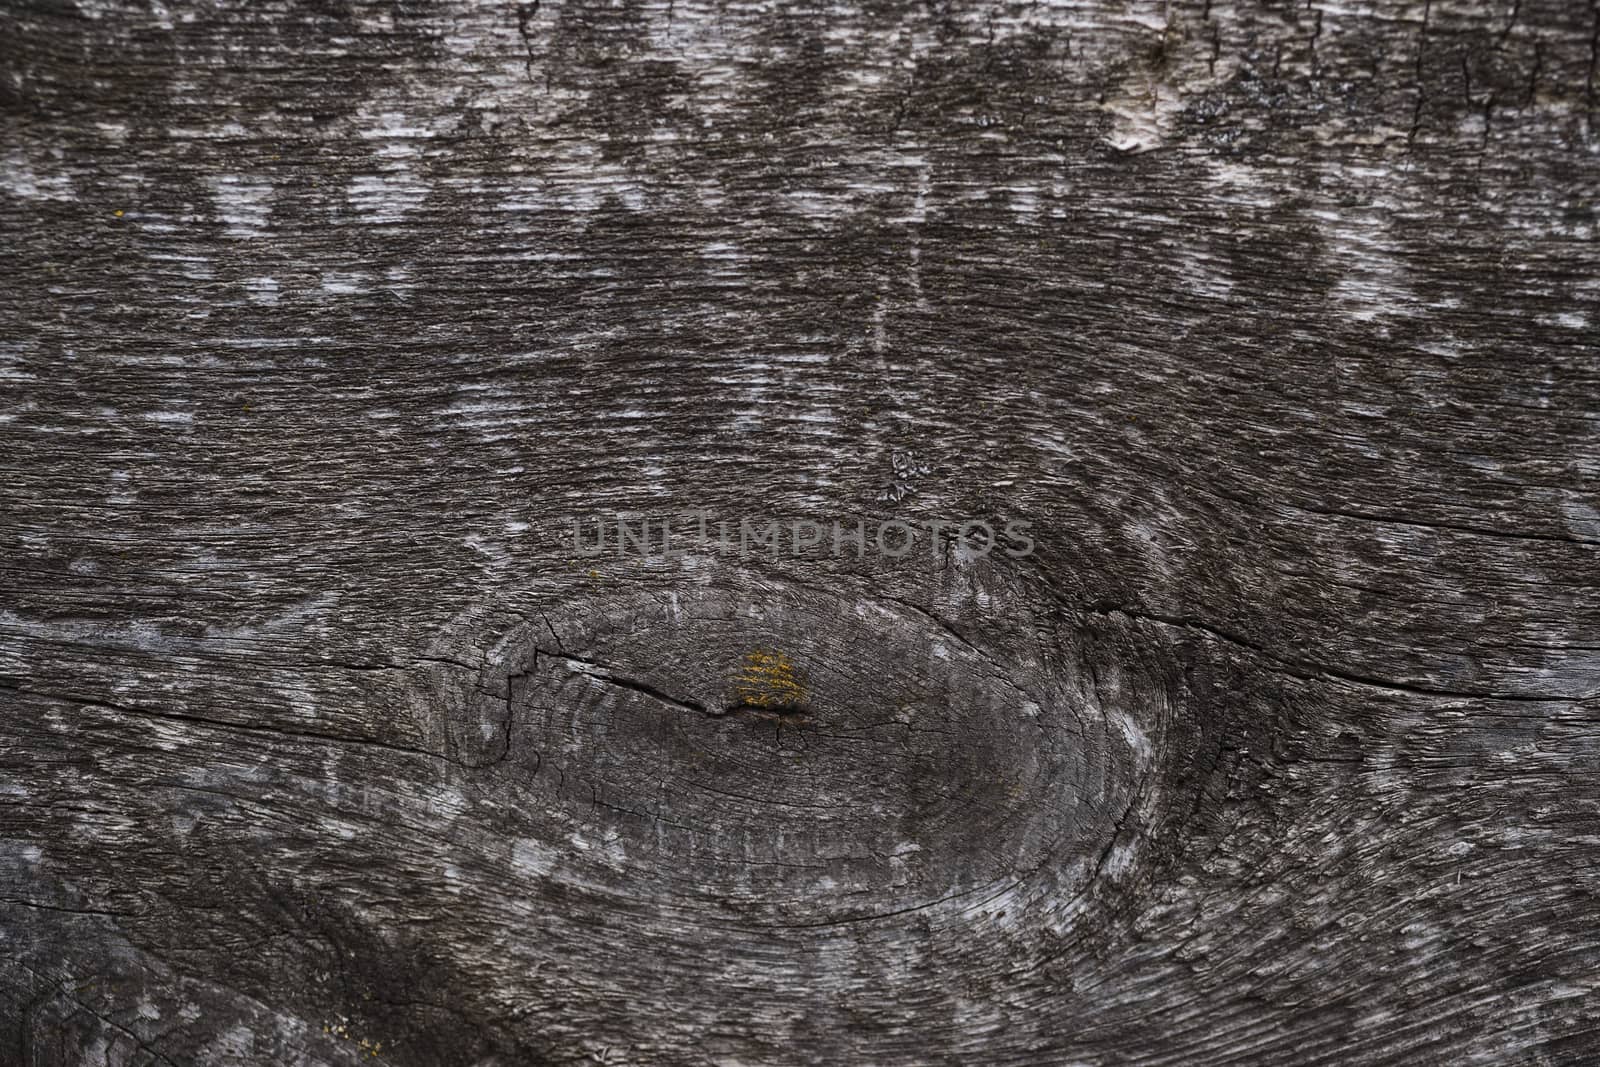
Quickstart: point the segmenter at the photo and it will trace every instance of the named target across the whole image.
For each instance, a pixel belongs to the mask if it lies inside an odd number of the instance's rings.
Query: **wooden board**
[[[2,488],[0,492],[0,1062],[33,1065],[1019,1065],[1582,1064],[1600,1062],[1600,599],[1598,7],[1573,0],[786,4],[11,0],[0,7]],[[817,524],[818,544],[684,543],[698,522]],[[675,552],[587,548],[617,518],[671,527]],[[985,553],[948,522],[1027,531]],[[893,522],[917,532],[904,555],[875,540]]]

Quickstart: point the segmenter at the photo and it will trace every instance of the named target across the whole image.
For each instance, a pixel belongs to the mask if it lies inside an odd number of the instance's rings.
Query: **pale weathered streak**
[[[1570,0],[1118,0],[907,3],[6,0],[0,7],[0,391],[0,1064],[34,1065],[996,1065],[1592,1064],[1600,1061],[1600,580],[1599,4]],[[1025,558],[922,545],[906,558],[712,549],[673,558],[579,555],[566,517],[697,510],[725,519],[1024,520],[1037,545]]]

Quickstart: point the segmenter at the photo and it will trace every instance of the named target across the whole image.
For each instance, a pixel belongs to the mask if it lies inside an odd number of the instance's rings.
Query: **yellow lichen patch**
[[[734,680],[733,695],[735,701],[749,707],[771,709],[797,708],[805,704],[806,690],[798,678],[793,664],[781,651],[755,650],[745,656],[739,673]]]
[[[351,1031],[348,1017],[341,1015],[336,1022],[325,1023],[322,1027],[323,1033],[356,1043],[362,1053],[371,1058],[377,1058],[382,1051],[383,1043],[359,1036]],[[363,999],[371,999],[369,994]]]

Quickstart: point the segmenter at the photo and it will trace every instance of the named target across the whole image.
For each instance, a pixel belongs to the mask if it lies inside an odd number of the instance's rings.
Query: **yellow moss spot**
[[[120,209],[114,210],[114,216],[120,218],[124,216],[124,211]]]
[[[740,670],[734,681],[734,698],[742,704],[757,708],[791,708],[803,705],[807,695],[805,688],[798,678],[793,663],[781,651],[755,650],[746,655]]]

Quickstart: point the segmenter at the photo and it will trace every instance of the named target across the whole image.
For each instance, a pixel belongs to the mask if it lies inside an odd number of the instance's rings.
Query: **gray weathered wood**
[[[21,1064],[784,1065],[1578,1064],[1600,1062],[1600,725],[1600,416],[1597,75],[1600,7],[1573,0],[799,4],[12,0],[0,6],[5,462],[0,630],[0,1062]],[[966,553],[580,555],[566,518],[690,510],[726,519],[1028,521],[1033,555]]]

